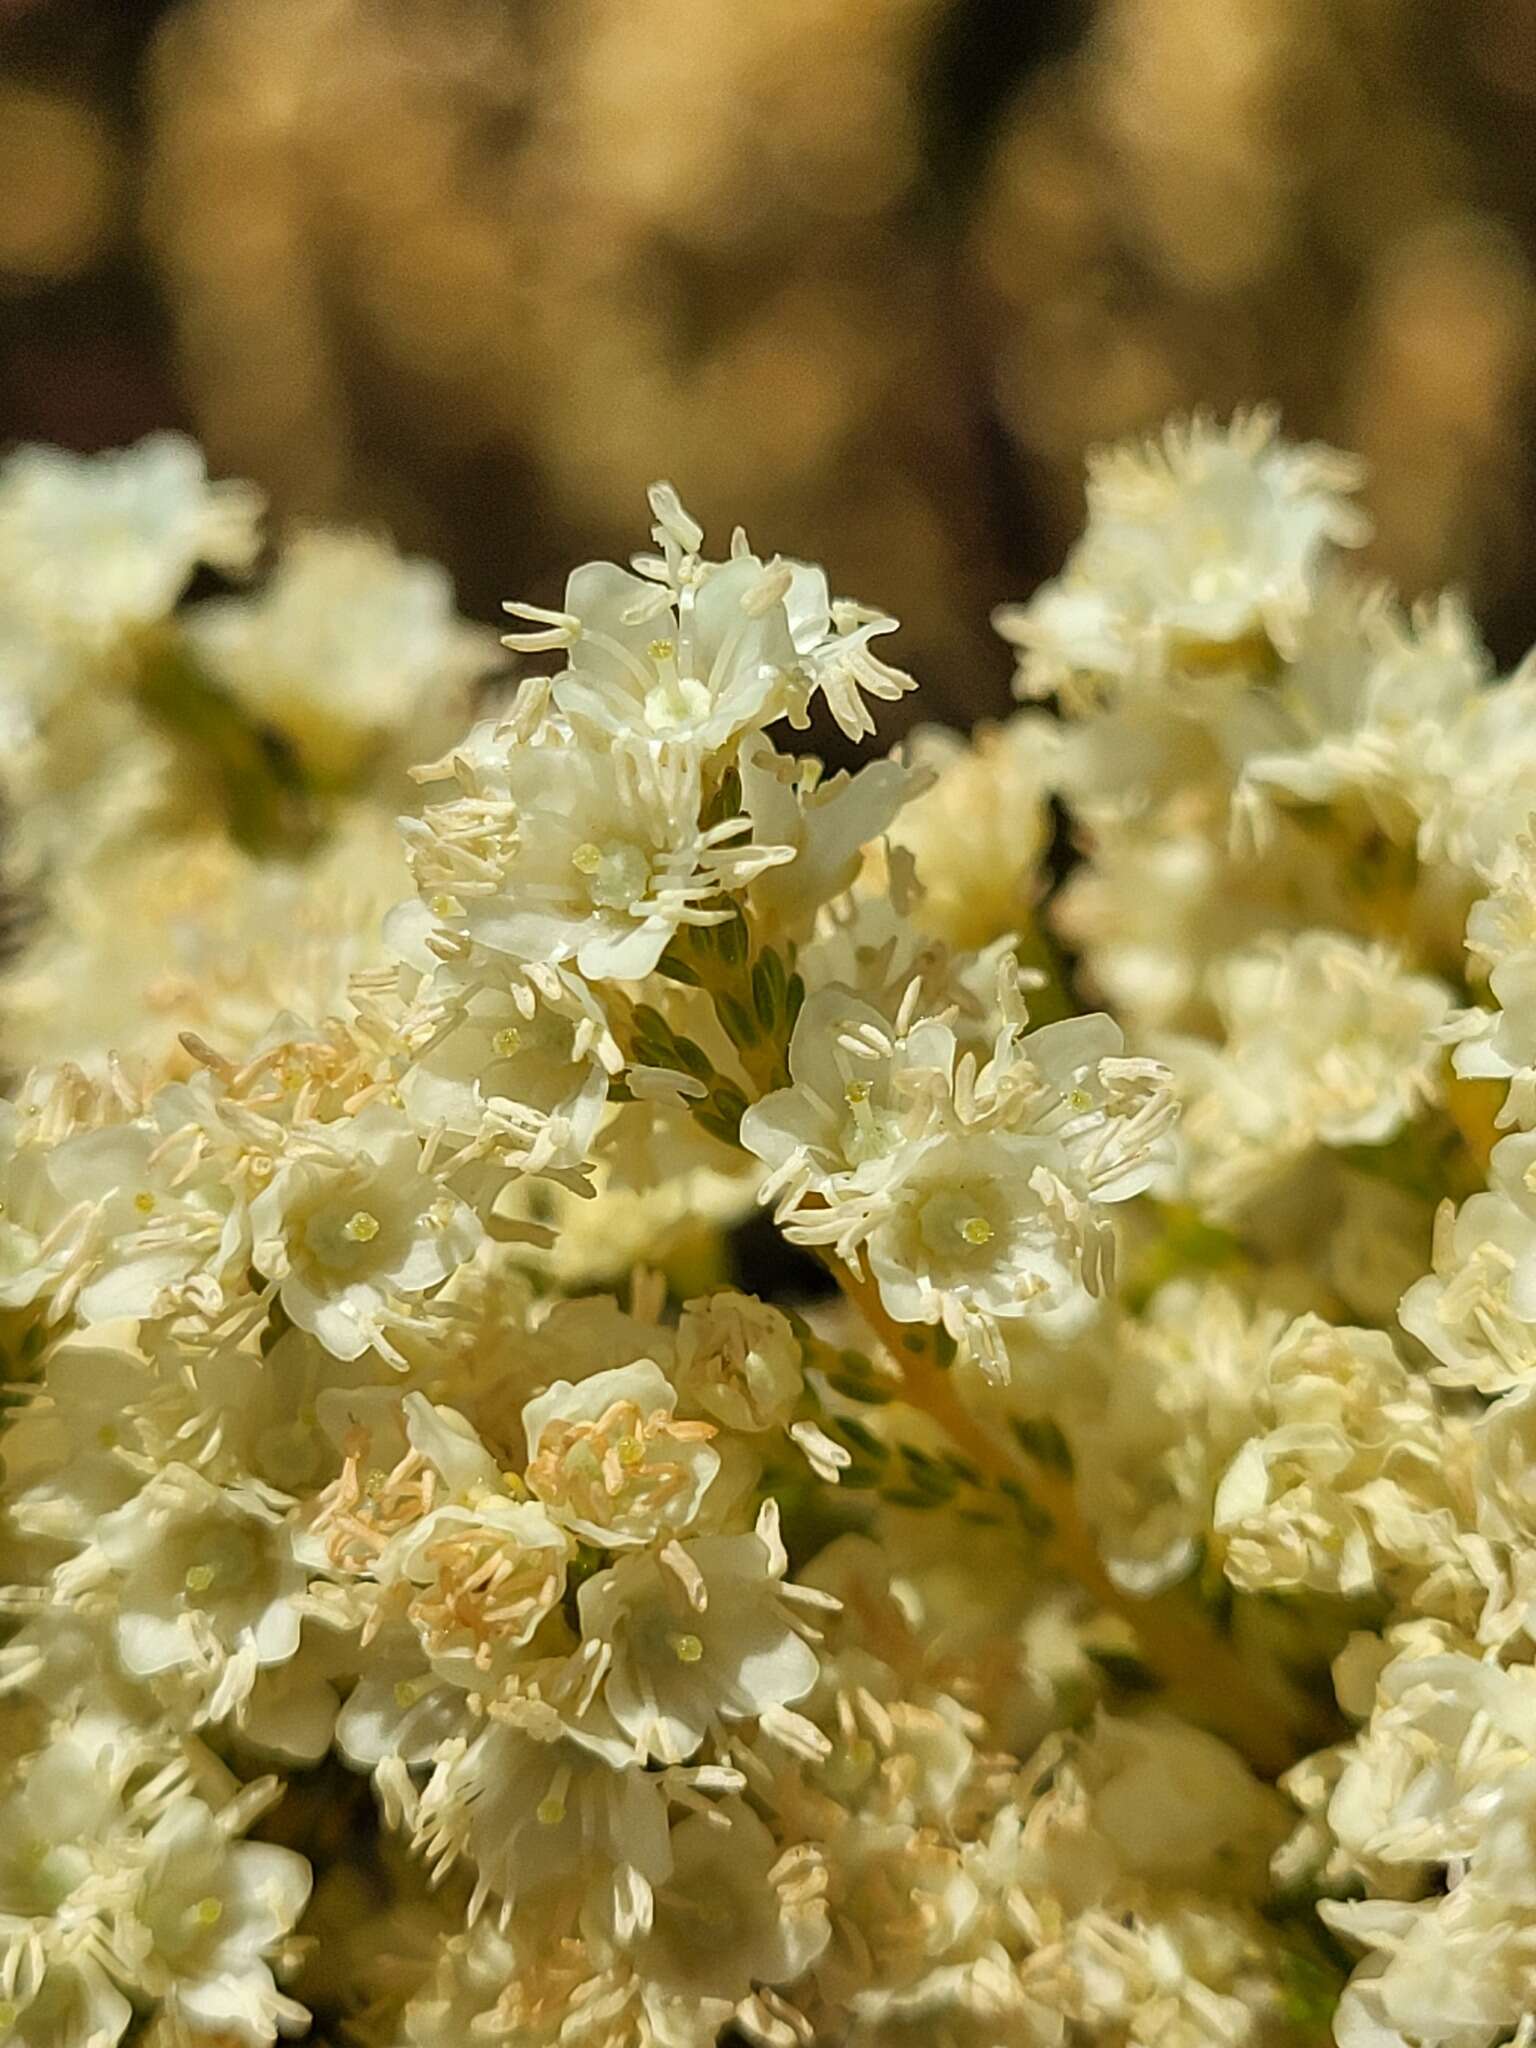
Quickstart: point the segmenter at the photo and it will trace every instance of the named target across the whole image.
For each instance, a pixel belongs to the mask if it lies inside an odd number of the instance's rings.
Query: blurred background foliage
[[[1532,374],[1536,327],[1536,5],[1520,0],[0,0],[0,435],[99,449],[169,423],[197,432],[217,469],[259,480],[279,514],[378,524],[449,564],[470,612],[492,619],[502,595],[551,599],[571,558],[628,551],[643,530],[643,484],[665,473],[719,536],[738,518],[766,544],[831,560],[838,586],[888,603],[907,622],[898,653],[925,681],[922,714],[964,722],[1006,704],[1009,660],[985,628],[989,608],[1051,572],[1079,523],[1083,448],[1189,405],[1277,399],[1291,429],[1365,451],[1379,530],[1371,565],[1413,593],[1448,579],[1469,588],[1506,660],[1536,636]]]

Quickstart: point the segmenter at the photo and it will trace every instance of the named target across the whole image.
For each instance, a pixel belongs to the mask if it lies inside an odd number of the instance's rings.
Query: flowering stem
[[[940,1361],[934,1328],[897,1323],[884,1308],[875,1285],[836,1261],[829,1261],[845,1294],[902,1367],[902,1399],[931,1418],[991,1483],[1015,1483],[1022,1468],[1027,1474],[1031,1499],[1050,1519],[1051,1531],[1045,1542],[1047,1559],[1102,1607],[1126,1620],[1136,1633],[1145,1665],[1206,1725],[1238,1749],[1260,1775],[1271,1779],[1330,1736],[1309,1704],[1280,1679],[1249,1662],[1201,1611],[1187,1587],[1140,1599],[1117,1586],[1105,1570],[1094,1535],[1081,1516],[1070,1476],[995,1435],[960,1399],[951,1371]]]

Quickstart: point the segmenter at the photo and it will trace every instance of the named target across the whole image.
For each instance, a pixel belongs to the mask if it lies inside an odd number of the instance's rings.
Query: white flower
[[[249,568],[259,545],[260,492],[246,483],[209,483],[201,451],[183,435],[162,432],[129,449],[89,458],[41,447],[22,447],[0,468],[0,576],[20,604],[35,617],[58,625],[81,638],[102,639],[154,621],[171,608],[200,561],[231,572]]]
[[[790,1618],[789,1602],[801,1590],[780,1585],[787,1562],[771,1515],[758,1534],[701,1537],[661,1552],[621,1558],[611,1569],[585,1581],[577,1598],[584,1638],[605,1651],[604,1699],[616,1722],[644,1757],[672,1764],[689,1760],[722,1723],[759,1719],[806,1697],[819,1677],[818,1659]]]
[[[671,1865],[665,1798],[659,1780],[630,1761],[629,1746],[605,1718],[591,1713],[576,1723],[545,1704],[529,1701],[504,1706],[471,1742],[448,1743],[421,1797],[416,1836],[432,1863],[446,1863],[467,1852],[478,1870],[477,1897],[493,1892],[509,1905],[544,1888],[572,1881],[580,1889],[621,1869],[632,1869],[653,1884],[664,1879]]]
[[[193,608],[186,622],[191,644],[219,681],[257,716],[293,738],[306,765],[325,782],[354,777],[383,738],[405,732],[424,712],[461,714],[469,682],[488,667],[495,648],[488,635],[456,619],[450,578],[437,564],[401,556],[385,541],[364,533],[311,529],[290,538],[259,595],[218,600]]]
[[[1044,883],[1039,868],[1049,837],[1048,795],[1060,771],[1063,738],[1059,724],[1042,712],[1023,712],[999,726],[980,726],[968,739],[938,727],[920,727],[907,743],[909,761],[936,777],[930,788],[916,790],[891,824],[890,840],[913,856],[923,897],[917,913],[923,926],[956,948],[983,945],[1005,934],[1017,934],[1030,922]]]
[[[120,1949],[134,1957],[136,1983],[164,2003],[164,2009],[199,2030],[225,2029],[244,2041],[265,2042],[303,2027],[309,2018],[303,2007],[277,1990],[267,1957],[293,1927],[310,1894],[310,1870],[303,1856],[276,1845],[230,1840],[219,1819],[198,1799],[173,1801],[145,1835],[143,1889],[115,1934]]]
[[[1284,1174],[1313,1146],[1383,1145],[1437,1094],[1440,1050],[1435,1034],[1449,1012],[1450,994],[1438,980],[1408,973],[1390,950],[1316,929],[1228,955],[1212,968],[1207,985],[1226,1037],[1220,1050],[1178,1040],[1164,1047],[1185,1089],[1184,1138],[1189,1186],[1196,1200],[1222,1215],[1236,1212]]]
[[[713,1424],[675,1418],[676,1393],[653,1360],[645,1359],[597,1373],[578,1383],[559,1381],[522,1410],[529,1455],[528,1484],[558,1523],[596,1545],[619,1548],[645,1544],[685,1529],[696,1517],[705,1494],[720,1467],[720,1457],[708,1440],[716,1434]]]
[[[440,1477],[441,1484],[423,1493],[427,1511],[391,1534],[371,1572],[387,1596],[394,1587],[404,1595],[406,1614],[434,1671],[469,1686],[499,1677],[563,1596],[572,1541],[538,1504],[509,1497],[500,1470],[463,1418],[413,1392],[405,1400],[406,1428],[413,1449]]]
[[[251,1204],[252,1260],[258,1272],[277,1283],[285,1312],[340,1359],[354,1359],[371,1345],[387,1350],[390,1322],[409,1313],[409,1301],[437,1287],[474,1252],[482,1233],[472,1211],[422,1168],[420,1142],[399,1116],[377,1102],[345,1121],[300,1127],[290,1134],[271,1178]]]
[[[910,1030],[893,1033],[888,1018],[848,989],[832,984],[809,994],[793,1029],[788,1058],[792,1085],[751,1105],[742,1120],[741,1143],[771,1170],[761,1198],[780,1197],[781,1213],[790,1213],[811,1197],[823,1202],[844,1188],[864,1189],[890,1171],[912,1125],[920,1075],[946,1072],[954,1059],[954,1035],[942,1021],[919,1020]]]
[[[573,963],[589,979],[636,979],[650,972],[681,924],[717,922],[723,914],[710,901],[792,855],[791,848],[757,846],[745,840],[751,821],[736,816],[703,826],[702,758],[692,747],[617,741],[603,752],[550,732],[536,745],[480,729],[470,736],[485,756],[484,764],[461,749],[452,759],[467,794],[430,811],[408,831],[418,885],[435,916],[492,951],[522,962]]]
[[[1051,1135],[986,1129],[936,1134],[912,1144],[863,1243],[885,1307],[898,1322],[943,1323],[950,1335],[1002,1372],[997,1322],[1027,1317],[1040,1330],[1061,1339],[1075,1334],[1091,1316],[1111,1253],[1106,1223],[1093,1216],[1065,1148]]]
[[[855,882],[863,850],[876,839],[922,786],[922,775],[891,759],[871,762],[855,773],[822,777],[819,763],[778,754],[766,738],[754,733],[742,741],[737,760],[744,807],[759,843],[789,847],[794,858],[764,870],[750,884],[749,902],[758,915],[798,933],[808,929],[816,910]]]
[[[754,1297],[727,1290],[686,1302],[678,1324],[675,1384],[684,1397],[730,1428],[754,1433],[785,1424],[803,1388],[800,1344],[787,1320],[778,1310]]]
[[[133,1498],[102,1520],[83,1564],[95,1563],[112,1574],[119,1653],[127,1670],[146,1678],[181,1669],[214,1673],[243,1652],[253,1670],[292,1659],[299,1647],[301,1620],[298,1606],[306,1575],[291,1554],[282,1512],[255,1493],[218,1487],[187,1466],[170,1466],[154,1476]]]
[[[1509,679],[1475,693],[1461,717],[1445,730],[1438,757],[1438,787],[1421,832],[1419,851],[1424,858],[1446,860],[1478,873],[1494,872],[1505,860],[1520,835],[1528,830],[1536,800],[1536,726],[1536,668],[1528,661]]]
[[[727,2009],[745,1999],[755,1985],[791,1985],[815,1963],[830,1938],[826,1906],[815,1887],[789,1858],[782,1867],[777,1845],[763,1823],[740,1801],[729,1801],[713,1811],[689,1816],[673,1829],[670,1841],[672,1869],[656,1895],[653,1922],[635,1949],[638,1968],[668,1992],[690,2000],[721,2001]]]
[[[1089,457],[1088,526],[1061,576],[1027,604],[997,614],[998,629],[1020,649],[1019,687],[1029,695],[1047,695],[1082,676],[1138,685],[1227,654],[1238,663],[1246,640],[1261,633],[1285,652],[1311,604],[1326,545],[1357,545],[1368,536],[1368,523],[1340,494],[1357,488],[1362,472],[1353,459],[1315,444],[1292,446],[1278,441],[1272,413],[1236,414],[1226,429],[1202,414],[1170,425],[1159,438],[1096,451]]]
[[[436,1127],[484,1145],[530,1172],[578,1166],[589,1156],[612,1078],[622,1066],[622,1057],[593,994],[573,975],[558,968],[533,966],[520,974],[477,974],[459,964],[438,969],[421,993],[405,1026],[408,1041],[418,1046],[399,1087],[408,1112],[424,1135]]]
[[[226,1277],[244,1244],[244,1218],[216,1173],[206,1170],[154,1126],[144,1120],[77,1133],[52,1151],[46,1171],[61,1201],[86,1217],[81,1254],[79,1312],[88,1322],[163,1313],[196,1273],[218,1284]]]
[[[22,1951],[11,1981],[0,1992],[0,2024],[13,2048],[116,2048],[132,2018],[132,2008],[96,1961],[83,1951],[76,1960],[43,1968],[34,1951]]]
[[[512,603],[505,608],[538,628],[507,636],[507,644],[522,651],[569,648],[569,667],[554,681],[553,701],[575,727],[605,737],[682,741],[710,752],[784,717],[804,727],[811,698],[820,691],[842,729],[855,741],[875,729],[860,692],[891,701],[913,687],[911,679],[871,654],[870,640],[896,629],[896,621],[845,601],[832,602],[822,570],[777,556],[766,562],[753,555],[739,529],[729,562],[700,560],[702,530],[683,511],[669,485],[655,485],[649,495],[664,556],[637,559],[638,575],[606,562],[588,563],[571,574],[560,612]]]
[[[1113,1242],[1100,1208],[1143,1190],[1157,1168],[1171,1111],[1161,1067],[1120,1057],[1121,1034],[1104,1016],[1068,1020],[1027,1035],[1014,977],[1005,962],[999,986],[1002,1015],[988,1060],[960,1048],[952,1025],[936,1018],[896,1028],[843,988],[820,989],[803,1006],[789,1047],[791,1086],[761,1099],[742,1120],[742,1142],[771,1168],[762,1191],[797,1242],[831,1245],[846,1262],[866,1254],[886,1308],[897,1321],[940,1323],[1000,1377],[1006,1372],[1000,1325],[1028,1317],[1054,1336],[1068,1336],[1088,1318],[1107,1277]]]
[[[1474,1195],[1457,1210],[1447,1201],[1437,1214],[1433,1242],[1433,1272],[1416,1281],[1404,1295],[1398,1311],[1403,1327],[1423,1344],[1436,1361],[1432,1376],[1442,1384],[1498,1395],[1536,1378],[1536,1207],[1503,1147],[1495,1147],[1495,1169],[1502,1186]]]
[[[1383,591],[1366,590],[1338,577],[1324,588],[1275,687],[1290,731],[1246,760],[1243,791],[1269,791],[1309,805],[1358,795],[1387,829],[1411,841],[1421,820],[1434,810],[1444,781],[1447,735],[1489,678],[1490,662],[1462,602],[1449,596],[1404,618]]]
[[[1407,1370],[1385,1332],[1334,1327],[1309,1314],[1298,1319],[1274,1346],[1257,1400],[1256,1430],[1229,1465],[1216,1492],[1213,1523],[1224,1547],[1224,1570],[1237,1586],[1278,1591],[1305,1588],[1356,1599],[1388,1590],[1403,1603],[1474,1619],[1492,1588],[1485,1546],[1462,1538],[1470,1526],[1472,1445],[1464,1429],[1438,1413],[1429,1389]]]

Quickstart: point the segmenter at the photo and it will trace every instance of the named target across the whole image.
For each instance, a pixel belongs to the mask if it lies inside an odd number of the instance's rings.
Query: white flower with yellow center
[[[415,1302],[438,1286],[472,1255],[483,1234],[473,1211],[423,1168],[421,1143],[401,1115],[377,1101],[352,1117],[333,1123],[300,1127],[289,1135],[274,1171],[251,1205],[252,1261],[259,1274],[276,1283],[285,1313],[341,1360],[357,1358],[371,1345],[390,1353],[388,1333],[392,1321],[409,1319]]]
[[[571,963],[590,980],[635,980],[650,972],[681,925],[717,923],[723,914],[711,901],[793,856],[790,848],[752,844],[750,820],[739,815],[701,824],[704,790],[702,757],[692,746],[617,740],[604,749],[579,744],[555,726],[531,741],[509,726],[503,742],[491,737],[491,760],[470,769],[456,756],[461,783],[477,791],[431,809],[410,834],[417,883],[428,910],[448,930],[520,963]]]
[[[202,2035],[222,2029],[245,2041],[272,2041],[279,2029],[289,2033],[307,2024],[307,2011],[276,1988],[269,1959],[297,1922],[311,1891],[311,1874],[304,1856],[277,1845],[231,1840],[223,1819],[196,1798],[173,1800],[144,1836],[142,1889],[114,1934],[119,1951],[133,1958],[132,1982],[144,1993],[162,2001],[162,2010]]]
[[[433,1865],[444,1866],[466,1852],[477,1868],[476,1899],[493,1894],[508,1904],[563,1883],[582,1891],[595,1880],[611,1880],[616,1869],[631,1869],[654,1885],[670,1869],[666,1800],[658,1777],[639,1768],[611,1720],[595,1710],[573,1722],[540,1701],[515,1701],[501,1707],[472,1741],[447,1743],[422,1794],[417,1819],[417,1842]]]
[[[827,1596],[782,1584],[787,1561],[778,1538],[776,1518],[766,1510],[760,1533],[704,1537],[625,1559],[581,1585],[578,1602],[584,1640],[603,1649],[603,1696],[617,1724],[645,1758],[672,1764],[687,1761],[723,1723],[769,1718],[809,1694],[820,1674],[817,1656],[792,1618],[794,1606],[834,1606]]]
[[[401,1082],[401,1095],[411,1118],[424,1133],[437,1128],[482,1145],[529,1172],[578,1167],[590,1152],[612,1080],[623,1060],[594,996],[575,976],[558,968],[530,966],[522,976],[440,969],[420,994],[406,1025],[407,1041],[418,1047]]]
[[[822,569],[776,556],[766,562],[753,553],[738,528],[728,562],[701,560],[702,529],[683,510],[670,486],[659,483],[649,493],[663,556],[637,558],[638,575],[609,562],[588,562],[569,577],[561,611],[513,603],[505,608],[534,628],[507,636],[507,645],[524,652],[569,648],[569,667],[554,681],[554,702],[575,727],[600,737],[682,741],[710,752],[784,717],[803,728],[811,699],[819,692],[843,730],[855,741],[875,730],[863,696],[892,701],[914,687],[911,679],[872,654],[871,640],[895,630],[897,621],[845,600],[832,601]]]
[[[1091,1319],[1111,1268],[1113,1240],[1107,1221],[1095,1211],[1061,1141],[1048,1135],[983,1130],[940,1134],[914,1143],[863,1243],[886,1309],[899,1322],[940,1323],[994,1373],[1005,1373],[999,1325],[1027,1318],[1040,1333],[1061,1341],[1074,1335]]]
[[[290,1660],[299,1649],[305,1570],[293,1557],[283,1512],[256,1493],[217,1487],[188,1466],[170,1466],[153,1477],[129,1502],[102,1519],[89,1549],[59,1573],[61,1588],[104,1582],[112,1586],[116,1605],[116,1639],[124,1667],[143,1679],[178,1670],[213,1677],[238,1656],[254,1670]]]

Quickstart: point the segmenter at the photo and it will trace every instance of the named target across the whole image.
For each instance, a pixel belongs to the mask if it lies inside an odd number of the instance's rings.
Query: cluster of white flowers
[[[243,579],[260,563],[259,505],[172,436],[90,462],[26,449],[0,468],[0,675],[12,922],[0,1128],[1,1542],[0,2037],[33,2048],[218,2048],[294,2034],[361,2048],[917,2048],[1488,2048],[1529,2039],[1536,1988],[1536,1060],[1521,999],[1536,962],[1536,728],[1452,601],[1408,613],[1336,564],[1365,533],[1354,465],[1250,415],[1095,460],[1088,531],[1061,580],[1000,620],[1034,705],[969,742],[939,732],[836,776],[788,739],[822,719],[856,742],[912,683],[874,650],[895,623],[737,533],[720,560],[668,485],[651,491],[652,551],[575,570],[558,611],[518,605],[511,683],[433,569],[358,535],[297,534],[254,590],[186,599],[195,571]]]

